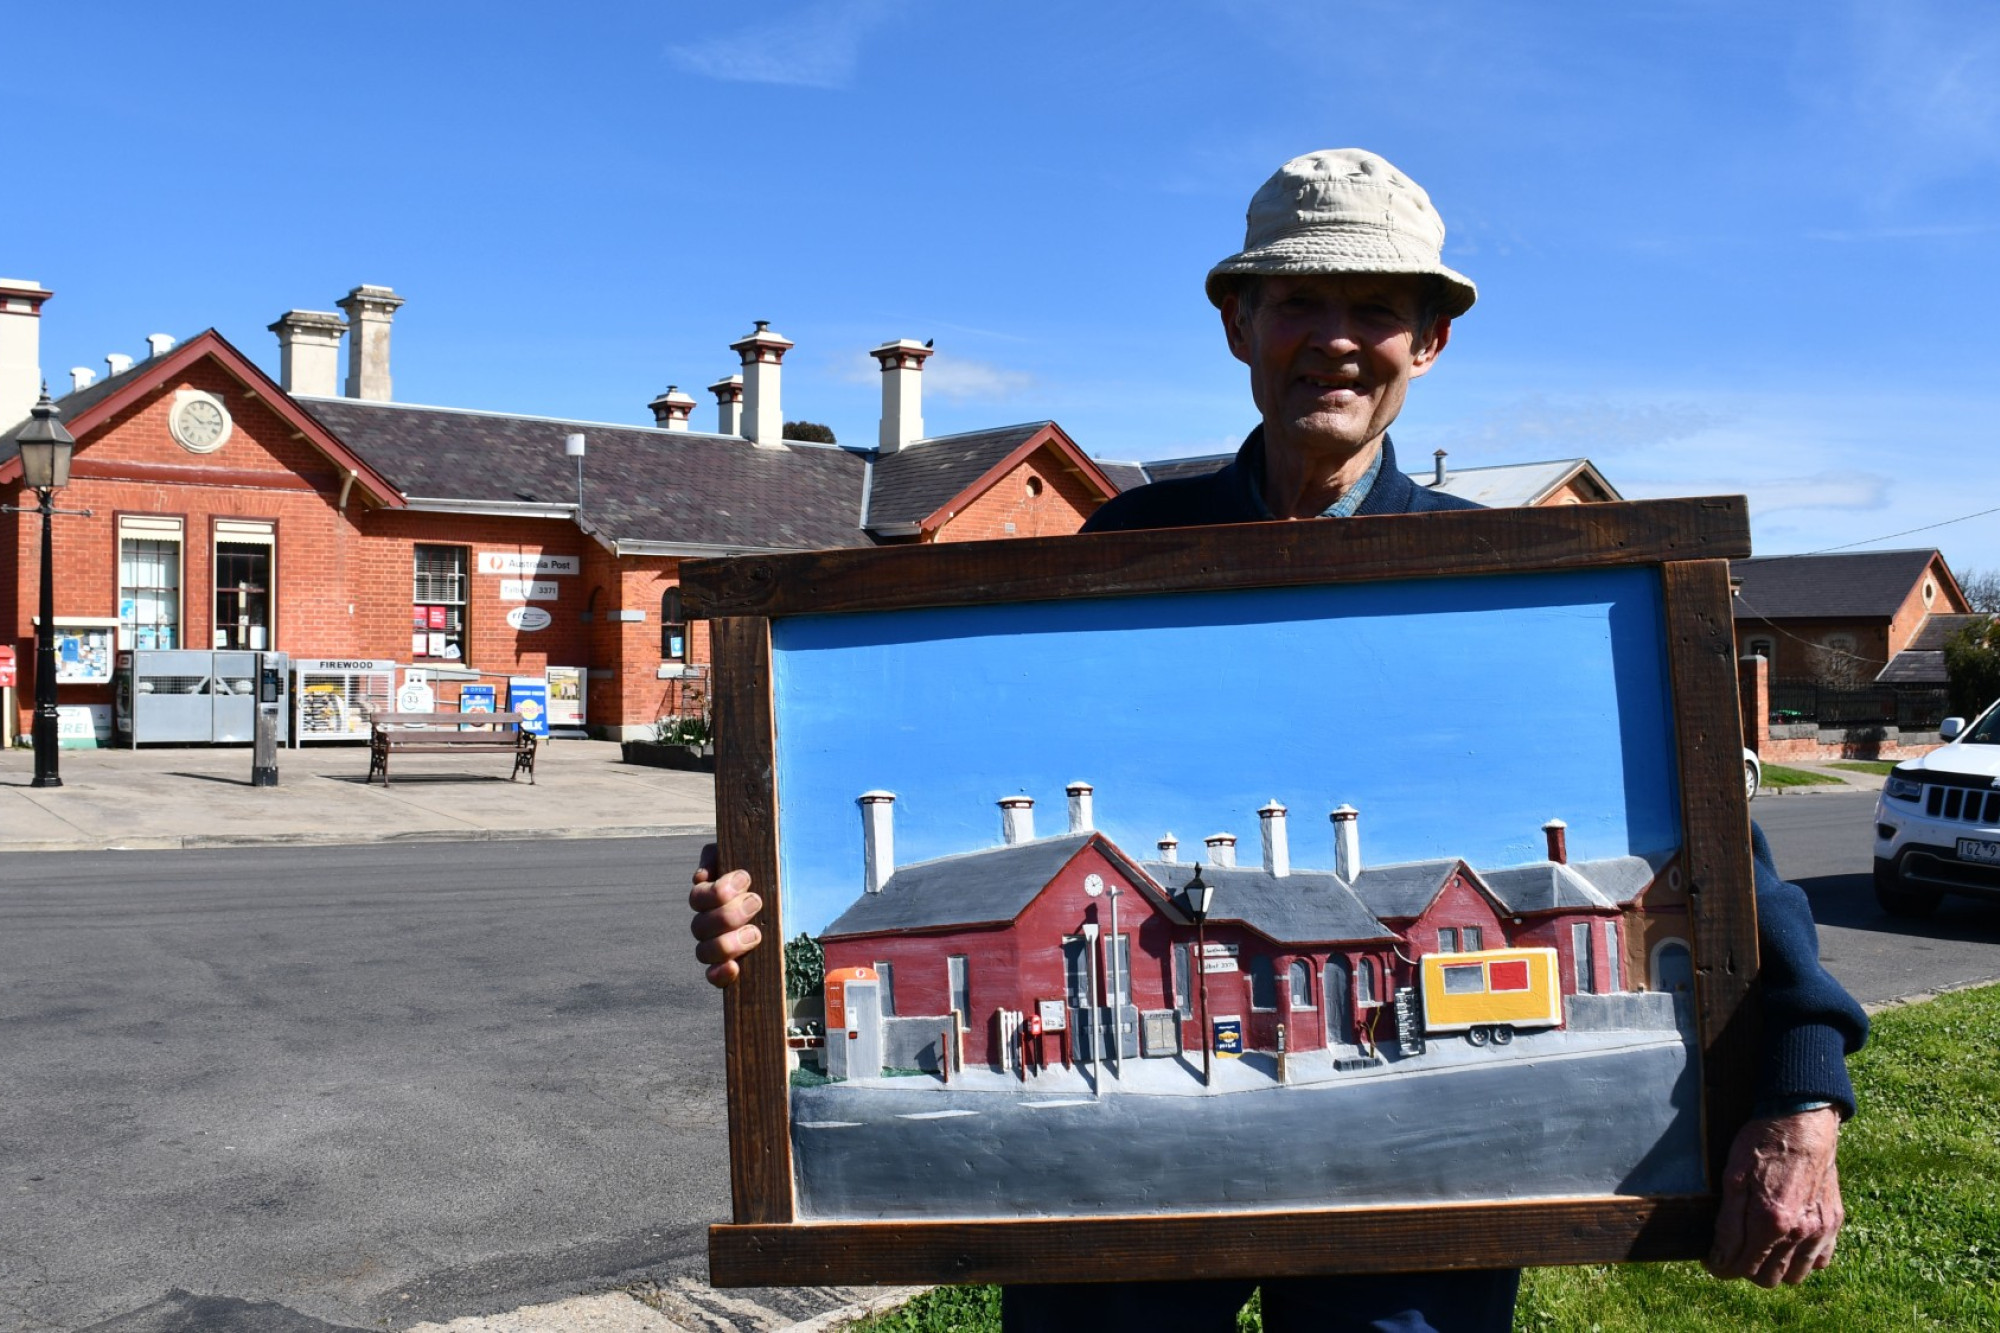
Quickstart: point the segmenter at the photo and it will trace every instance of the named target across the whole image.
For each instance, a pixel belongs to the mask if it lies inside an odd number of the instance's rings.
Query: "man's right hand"
[[[739,960],[762,943],[761,928],[751,923],[763,907],[761,897],[752,891],[749,874],[740,870],[718,875],[716,845],[704,846],[688,899],[695,913],[690,930],[697,942],[696,957],[707,966],[707,980],[719,988],[734,984],[740,974]]]

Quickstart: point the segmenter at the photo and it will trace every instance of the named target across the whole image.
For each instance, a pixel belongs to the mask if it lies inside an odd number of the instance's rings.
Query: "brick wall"
[[[942,542],[981,540],[1020,536],[1054,536],[1074,533],[1105,499],[1069,469],[1067,461],[1055,448],[1047,446],[1035,451],[961,511],[941,525],[931,540]]]

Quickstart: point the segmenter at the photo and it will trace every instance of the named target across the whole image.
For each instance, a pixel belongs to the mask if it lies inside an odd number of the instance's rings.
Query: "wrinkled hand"
[[[697,943],[696,957],[707,966],[707,980],[716,987],[732,986],[741,974],[738,960],[761,944],[762,929],[751,923],[763,906],[761,897],[752,891],[749,874],[740,870],[717,876],[717,848],[711,843],[703,848],[698,869],[693,873],[689,904],[696,914],[689,927]]]
[[[1796,1284],[1831,1262],[1838,1232],[1845,1218],[1835,1165],[1840,1119],[1838,1111],[1830,1108],[1748,1122],[1733,1141],[1726,1169],[1713,1247],[1704,1264],[1718,1278],[1746,1278],[1768,1289],[1783,1283]]]

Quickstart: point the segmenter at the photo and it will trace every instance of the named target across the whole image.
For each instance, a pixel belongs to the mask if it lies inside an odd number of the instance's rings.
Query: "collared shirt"
[[[1379,445],[1369,466],[1362,476],[1331,505],[1324,509],[1320,517],[1343,518],[1354,515],[1370,496],[1380,475],[1388,449],[1386,439]],[[1259,466],[1245,472],[1244,476],[1254,504],[1266,520],[1275,518],[1264,496],[1261,481],[1261,440],[1259,446]]]

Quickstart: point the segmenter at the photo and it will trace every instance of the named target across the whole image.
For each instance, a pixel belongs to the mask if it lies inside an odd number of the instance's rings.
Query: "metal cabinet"
[[[114,725],[122,742],[128,745],[246,743],[254,741],[257,698],[258,653],[242,651],[137,650],[118,653],[114,697]],[[281,712],[280,736],[283,740],[285,720]]]

